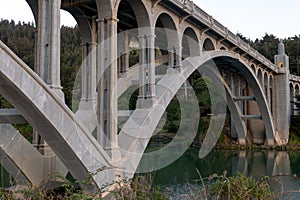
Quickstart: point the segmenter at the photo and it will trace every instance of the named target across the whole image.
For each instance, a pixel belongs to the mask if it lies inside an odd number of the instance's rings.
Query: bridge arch
[[[300,89],[299,83],[298,85],[296,82],[295,87],[295,95],[299,95]]]
[[[256,68],[254,64],[251,64],[251,68],[254,74],[256,74]]]
[[[270,74],[269,79],[269,106],[272,114],[274,114],[274,110],[273,106],[274,102],[273,104],[274,101],[273,101],[274,85],[274,79],[272,74]]]
[[[294,115],[294,107],[295,107],[294,103],[295,95],[295,87],[293,83],[291,83],[289,84],[290,94],[291,103],[290,106],[290,115]]]
[[[118,17],[119,20],[124,20],[124,18],[127,18],[134,17],[136,20],[138,27],[134,27],[136,28],[149,27],[151,27],[151,20],[149,14],[149,12],[147,8],[142,0],[118,0],[116,7],[117,13],[118,11],[118,16],[119,16],[121,9],[124,4],[131,7],[132,11],[130,11],[134,13],[134,15],[133,17],[131,12],[131,16],[129,15],[128,14],[121,17]]]
[[[86,16],[78,9],[67,9],[66,11],[70,13],[76,21],[78,25],[81,37],[82,44],[93,42],[96,42],[97,37],[96,30],[95,22],[90,20],[87,16]]]
[[[202,50],[203,51],[211,51],[216,49],[216,48],[214,44],[212,39],[208,37],[207,37],[203,39]]]
[[[38,0],[26,0],[26,1],[30,8],[34,17],[36,25],[38,21]]]
[[[230,68],[233,68],[243,75],[247,82],[251,86],[258,105],[265,128],[265,132],[266,138],[265,143],[268,145],[274,145],[274,141],[280,143],[279,138],[275,136],[275,131],[270,111],[267,105],[267,101],[265,97],[262,89],[258,80],[248,64],[232,52],[215,50],[215,51],[202,52],[202,56],[186,58],[182,63],[183,64],[182,73],[168,73],[157,83],[157,87],[161,86],[157,95],[157,104],[160,107],[155,106],[145,109],[136,109],[132,114],[129,120],[126,122],[121,131],[118,138],[121,150],[121,154],[125,157],[123,165],[127,177],[132,177],[139,163],[142,156],[147,156],[148,153],[143,154],[151,136],[165,110],[172,99],[181,86],[193,72],[207,62],[213,60],[216,64],[216,65],[221,67],[220,63],[228,62]],[[143,122],[143,134],[138,136],[135,134],[141,126],[137,125]],[[141,113],[144,113],[143,119],[140,118]],[[127,144],[138,144],[138,147]],[[122,141],[127,141],[126,144],[122,144]],[[138,118],[138,121],[134,120]],[[135,123],[134,127],[132,123]]]
[[[176,25],[175,21],[172,17],[172,16],[167,13],[163,12],[164,13],[159,14],[155,20],[155,26],[153,26],[157,29],[155,31],[156,39],[155,44],[156,42],[156,46],[163,46],[163,48],[160,48],[165,50],[167,49],[180,47],[179,46],[179,40],[178,29]]]
[[[264,85],[262,86],[264,86],[263,90],[264,88],[264,93],[265,93],[267,100],[269,98],[268,95],[269,80],[269,77],[267,72],[265,72],[264,75]]]
[[[178,30],[175,22],[171,15],[167,14],[169,13],[161,12],[157,17],[155,21],[155,37],[156,35],[155,42],[155,47],[158,51],[159,54],[164,55],[168,55],[169,59],[168,62],[168,66],[171,67],[175,67],[176,65],[180,65],[181,59],[181,51],[182,51],[180,42]]]
[[[294,89],[295,95],[295,97],[300,95],[300,85],[298,84],[295,85],[295,91]]]
[[[192,56],[199,56],[200,54],[200,49],[199,40],[196,33],[194,29],[190,27],[186,27],[183,32],[181,39],[182,53],[182,57],[184,58]]]
[[[263,83],[263,73],[261,69],[262,68],[258,68],[257,72],[257,76],[260,84],[262,87]]]
[[[296,103],[298,100],[298,98],[300,94],[300,87],[298,83],[296,83],[295,86],[294,95],[294,99],[291,100],[295,102],[294,104],[294,108],[295,108],[294,114],[297,115],[299,114],[299,109],[298,111],[299,108]]]
[[[228,50],[227,47],[226,47],[222,45],[221,47],[220,45],[220,50]]]

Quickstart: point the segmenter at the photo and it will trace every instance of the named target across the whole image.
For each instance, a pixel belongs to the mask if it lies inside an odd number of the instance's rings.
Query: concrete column
[[[38,3],[39,8],[38,25],[37,55],[37,71],[40,76],[54,91],[63,101],[64,97],[60,81],[60,14],[61,0],[40,0]]]
[[[39,72],[39,67],[37,66],[38,60],[39,60],[37,55],[38,49],[38,30],[36,29],[34,30],[35,38],[35,45],[34,56],[35,54],[34,61],[34,69],[37,74],[41,74]],[[32,142],[33,146],[37,148],[38,149],[39,149],[39,145],[41,145],[41,137],[36,130],[33,130],[33,137]]]
[[[274,106],[275,110],[274,115],[275,128],[281,139],[284,144],[288,142],[289,134],[289,128],[290,110],[291,104],[290,106],[289,77],[289,73],[288,71],[284,74],[278,74],[274,76]]]
[[[238,82],[235,74],[231,73],[230,74],[231,87],[232,93],[234,96],[238,96],[238,90],[236,90],[236,86],[238,86]],[[238,134],[233,120],[231,120],[231,135],[233,138],[237,138],[238,140]],[[239,104],[239,102],[236,102],[236,104]]]
[[[291,101],[292,99],[290,106],[290,114],[291,116],[295,114],[295,103],[294,103],[296,99],[295,96],[295,91],[292,87],[292,90],[290,91]]]
[[[140,45],[140,81],[139,96],[137,104],[138,109],[139,108],[143,108],[150,107],[154,104],[156,100],[155,87],[155,36],[156,35],[153,34],[149,35],[144,35],[139,37]]]
[[[122,72],[124,73],[128,72],[129,68],[129,53],[130,55],[129,42],[128,33],[126,32],[124,37],[125,53],[122,57],[122,66],[123,66],[122,70],[123,68]]]
[[[299,96],[299,91],[298,90],[294,90],[294,96],[293,101],[294,101],[293,105],[294,111],[294,115],[298,115],[299,112],[298,108],[296,104],[298,100],[297,97],[298,94]]]
[[[237,88],[237,94],[234,95],[238,97],[242,96],[241,87],[241,81],[240,76],[237,75],[236,80],[237,78],[237,86],[238,90]],[[242,101],[238,102],[238,104],[241,110],[242,110]]]
[[[139,80],[140,82],[139,87],[139,91],[138,107],[140,107],[141,106],[139,102],[144,99],[146,98],[147,94],[146,95],[145,82],[145,78],[146,80],[145,73],[146,73],[145,70],[147,70],[146,67],[146,51],[145,44],[146,46],[145,36],[143,35],[141,36],[139,36],[139,66],[140,64],[139,71]]]
[[[122,76],[122,75],[128,71],[129,67],[129,49],[128,34],[126,31],[122,36],[118,37],[118,43],[119,41],[118,50],[118,77]]]
[[[155,92],[155,36],[153,33],[152,35],[148,35],[146,36],[147,40],[147,44],[148,44],[147,48],[148,52],[148,74],[149,78],[148,79],[148,94],[147,99],[151,98],[155,98],[156,97]]]
[[[247,125],[248,133],[250,133],[251,134],[247,134],[252,137],[252,142],[255,144],[264,144],[265,140],[265,128],[262,120],[254,119],[250,119],[247,121]],[[248,101],[248,106],[247,111],[248,109],[248,115],[260,115],[260,111],[258,105],[256,101]],[[248,86],[248,92],[249,92],[248,96],[254,96],[253,92],[250,86]]]
[[[176,68],[178,68],[182,67],[182,48],[183,47],[179,46],[175,48],[176,58]]]
[[[60,79],[60,14],[61,0],[39,0],[38,3],[38,14],[37,33],[36,46],[35,69],[37,73],[49,86],[58,97],[64,102],[64,93],[63,95]],[[34,141],[36,145],[44,155],[44,156],[49,157],[53,156],[53,152],[39,135],[34,129]]]
[[[99,126],[97,132],[97,137],[98,141],[102,144],[107,152],[114,161],[119,159],[118,145],[117,138],[117,97],[115,93],[117,92],[116,83],[117,85],[117,38],[117,25],[118,19],[113,18],[104,19],[98,20],[99,31],[99,42],[101,47],[98,50],[98,71],[97,73],[100,81],[98,83],[98,108]]]
[[[269,107],[270,111],[272,111],[271,104],[271,96],[270,87],[271,89],[270,84],[271,84],[269,80],[269,82],[268,85],[266,89],[267,89],[267,100]]]
[[[230,83],[232,92],[234,95],[235,90],[235,86],[233,74],[231,72],[230,74],[230,79],[231,83]]]
[[[167,67],[172,68],[174,67],[174,54],[175,50],[174,47],[170,47],[168,49],[169,57],[168,64],[169,66]]]
[[[81,71],[82,75],[82,91],[81,98],[79,106],[79,110],[83,110],[92,109],[96,103],[96,48],[97,44],[93,42],[89,42],[91,43],[84,43],[80,46],[82,46],[82,59],[83,59]]]
[[[106,142],[106,137],[107,130],[103,129],[107,127],[105,126],[104,125],[104,119],[106,115],[104,111],[105,100],[106,98],[104,97],[106,86],[105,82],[104,80],[108,77],[105,73],[105,60],[107,60],[106,54],[107,56],[105,45],[104,43],[105,39],[105,32],[106,26],[103,18],[102,20],[97,20],[98,24],[98,38],[97,59],[97,69],[96,67],[97,73],[96,77],[97,79],[97,115],[98,119],[97,136],[97,141],[103,146],[105,146]]]

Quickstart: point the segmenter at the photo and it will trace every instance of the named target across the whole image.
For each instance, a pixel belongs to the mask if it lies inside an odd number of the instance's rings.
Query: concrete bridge
[[[31,69],[0,41],[0,93],[14,106],[16,110],[1,110],[1,127],[1,153],[7,157],[2,164],[17,178],[38,186],[46,175],[56,171],[65,174],[69,172],[78,180],[84,180],[90,172],[97,172],[91,181],[91,189],[114,181],[118,176],[131,178],[136,171],[147,145],[168,105],[178,91],[188,84],[191,76],[197,71],[213,79],[217,87],[222,86],[220,95],[226,100],[228,109],[231,115],[232,135],[242,145],[250,144],[283,145],[288,142],[290,115],[299,113],[294,103],[300,87],[300,78],[289,74],[289,61],[282,42],[278,45],[278,55],[275,55],[275,64],[270,61],[189,0],[41,0],[26,0],[32,10],[37,25],[36,42],[35,71]],[[79,109],[74,113],[64,103],[64,97],[60,81],[60,8],[68,11],[77,21],[82,40],[82,64],[80,78],[81,84]],[[118,100],[133,84],[139,91],[136,110],[118,110]],[[217,108],[212,116],[211,123],[215,123],[210,127],[204,144],[212,148],[217,140],[215,133],[221,134],[222,127],[219,121],[223,122],[224,117]],[[31,145],[9,124],[30,123],[34,128],[34,139]],[[134,47],[139,53],[139,60],[134,66],[129,66],[129,54]],[[118,120],[125,117],[124,124],[118,128]],[[197,102],[195,108],[195,116],[200,114]],[[35,147],[44,146],[42,155]],[[187,145],[194,138],[188,138]],[[201,155],[208,153],[203,150]],[[40,143],[40,136],[44,142]]]

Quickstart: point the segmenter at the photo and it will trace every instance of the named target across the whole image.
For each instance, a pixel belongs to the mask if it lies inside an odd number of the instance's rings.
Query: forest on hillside
[[[68,27],[62,26],[61,31],[61,81],[65,95],[67,105],[71,106],[71,94],[75,78],[78,70],[81,64],[81,46],[80,48],[81,40],[78,27]],[[34,68],[34,49],[36,29],[33,23],[16,22],[1,19],[0,24],[0,40],[6,44],[10,48],[28,65],[32,68]],[[265,34],[262,39],[256,39],[254,42],[239,34],[240,37],[264,55],[265,57],[274,62],[274,57],[277,53],[277,46],[280,39],[271,34]],[[290,72],[295,75],[300,75],[300,35],[298,36],[294,36],[284,39],[284,43],[286,47],[286,53],[290,59]]]

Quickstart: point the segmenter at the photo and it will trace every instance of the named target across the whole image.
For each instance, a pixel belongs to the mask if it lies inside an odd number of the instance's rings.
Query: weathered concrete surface
[[[1,159],[1,163],[5,168],[13,177],[17,184],[24,185],[33,184],[31,185],[37,186],[41,184],[44,179],[48,176],[53,173],[57,173],[62,175],[66,175],[68,171],[61,162],[56,156],[50,157],[44,157],[26,140],[12,125],[8,124],[0,124],[0,155],[5,157],[6,159]]]
[[[22,124],[27,123],[27,122],[21,114],[15,109],[0,109],[0,124]]]

